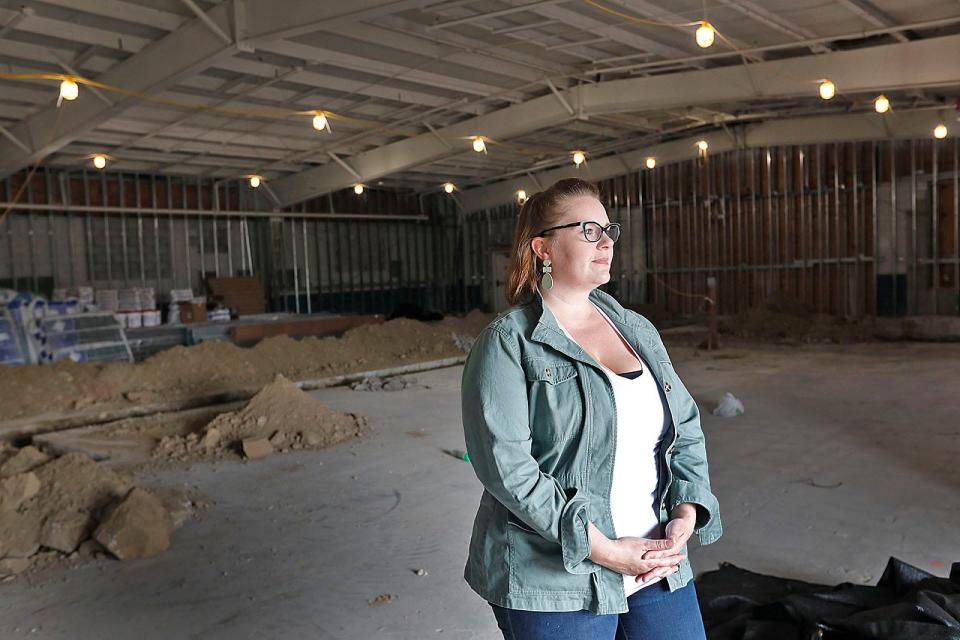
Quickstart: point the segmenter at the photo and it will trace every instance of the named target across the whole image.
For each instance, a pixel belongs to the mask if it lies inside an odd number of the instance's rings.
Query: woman
[[[619,225],[610,223],[595,186],[580,179],[566,179],[527,199],[518,216],[507,283],[507,299],[513,306],[480,332],[465,365],[462,382],[462,412],[467,451],[484,489],[475,521],[464,576],[471,588],[490,603],[506,640],[703,639],[704,633],[686,550],[686,541],[696,532],[702,545],[715,541],[722,533],[717,501],[711,492],[698,407],[678,377],[656,329],[643,316],[623,308],[613,297],[595,288],[609,281],[613,246],[619,236]]]

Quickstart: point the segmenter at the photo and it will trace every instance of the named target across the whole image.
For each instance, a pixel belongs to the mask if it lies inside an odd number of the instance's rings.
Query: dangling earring
[[[552,262],[549,258],[543,261],[543,271],[542,284],[543,288],[547,289],[551,289],[553,286],[553,279],[551,274],[552,270]]]

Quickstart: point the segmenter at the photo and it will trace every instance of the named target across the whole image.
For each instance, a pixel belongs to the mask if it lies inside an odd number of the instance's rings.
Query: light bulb
[[[940,123],[935,127],[933,132],[936,139],[943,139],[947,136],[948,132],[947,128],[944,124]]]
[[[444,190],[447,194],[451,194],[455,190],[455,186],[452,182],[448,182],[443,185]]]
[[[825,78],[819,85],[819,93],[820,97],[824,100],[830,100],[835,96],[836,92],[836,87],[833,82]]]
[[[708,149],[708,144],[706,140],[700,140],[696,143],[698,148],[698,149],[701,153],[705,153]]]
[[[485,143],[481,136],[477,136],[473,138],[473,150],[479,153],[485,151]]]
[[[326,116],[321,113],[317,113],[313,118],[312,123],[315,130],[321,131],[326,128],[327,128],[328,124]]]
[[[713,26],[706,21],[701,21],[699,26],[696,31],[696,41],[699,47],[704,48],[708,48],[713,45],[715,37],[715,30]]]
[[[656,159],[653,157],[648,157],[645,162],[645,166],[649,169],[654,169],[656,165]]]
[[[521,189],[516,192],[518,203],[522,204],[526,201],[527,197],[525,190]]]
[[[585,160],[585,154],[581,151],[574,151],[572,158],[574,163],[578,168]]]
[[[65,79],[61,82],[60,89],[60,96],[64,99],[70,101],[75,100],[78,96],[79,89],[77,84],[70,80]]]
[[[253,188],[257,188],[260,186],[261,182],[261,178],[258,176],[251,176],[250,179],[250,186]]]
[[[890,106],[889,100],[883,95],[881,95],[876,98],[875,103],[875,111],[878,113],[885,113],[889,110]]]
[[[363,193],[364,189],[364,185],[358,183],[354,185],[353,189],[355,194],[357,195],[361,195]]]
[[[101,154],[97,154],[93,156],[93,165],[98,169],[104,169],[107,163],[107,160],[105,156]]]

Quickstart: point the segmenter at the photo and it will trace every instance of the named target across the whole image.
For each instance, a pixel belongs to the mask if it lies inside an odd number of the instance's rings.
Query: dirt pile
[[[242,348],[226,342],[212,341],[189,347],[174,347],[137,364],[125,363],[98,364],[63,361],[47,366],[0,367],[0,420],[52,413],[113,408],[224,392],[269,383],[277,373],[292,379],[316,378],[399,366],[417,362],[464,355],[468,337],[476,336],[494,317],[475,310],[463,317],[447,317],[440,321],[428,322],[399,318],[380,324],[356,327],[337,337],[309,337],[298,340],[285,336],[270,337],[251,348]]]
[[[153,451],[153,457],[176,461],[234,458],[242,453],[246,458],[262,457],[276,451],[326,448],[349,439],[361,436],[367,429],[366,417],[333,410],[302,390],[293,382],[278,373],[274,381],[262,388],[242,409],[218,415],[200,430],[184,435],[163,437]]]
[[[720,332],[746,338],[768,340],[782,344],[821,343],[848,343],[873,340],[873,330],[869,325],[826,314],[819,314],[812,307],[781,292],[775,292],[757,307],[720,321]]]
[[[121,559],[145,557],[166,549],[172,529],[182,523],[192,510],[193,503],[184,493],[174,490],[150,492],[134,486],[130,477],[120,474],[80,453],[72,453],[52,458],[31,447],[0,452],[2,468],[16,472],[0,476],[0,578],[6,579],[25,571],[65,560],[78,561],[105,555],[107,551]],[[153,543],[149,548],[139,542],[146,536],[152,541],[166,539],[166,544]],[[133,502],[148,503],[153,510],[148,514],[137,504],[127,504]]]

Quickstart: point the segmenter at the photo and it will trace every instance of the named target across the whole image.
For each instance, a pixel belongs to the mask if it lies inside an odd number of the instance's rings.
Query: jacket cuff
[[[719,539],[722,534],[722,526],[720,521],[718,500],[710,491],[696,484],[675,478],[672,482],[668,494],[668,514],[672,512],[681,503],[691,503],[697,506],[697,514],[694,532],[698,535],[701,545],[707,545]]]
[[[576,574],[589,574],[599,570],[600,566],[588,559],[591,549],[589,535],[588,500],[581,496],[574,495],[565,505],[560,517],[560,541],[564,566],[569,573]]]

